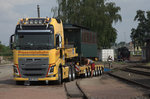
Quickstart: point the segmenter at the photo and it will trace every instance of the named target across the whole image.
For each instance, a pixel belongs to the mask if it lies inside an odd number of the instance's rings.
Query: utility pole
[[[126,42],[126,33],[124,31],[124,40],[125,44],[124,47],[127,47]]]
[[[40,18],[40,6],[38,4],[37,7],[38,18]]]

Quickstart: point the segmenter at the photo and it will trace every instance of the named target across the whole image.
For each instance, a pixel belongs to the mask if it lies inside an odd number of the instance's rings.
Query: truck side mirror
[[[62,46],[61,42],[62,44],[62,40],[61,35],[57,34],[56,35],[56,48],[61,48]]]
[[[9,46],[11,50],[13,49],[14,39],[14,35],[15,34],[11,35],[10,39],[10,43]]]
[[[56,35],[56,48],[60,47],[59,46],[59,37],[60,36]]]
[[[62,39],[60,35],[59,36],[59,46],[61,49],[62,45]]]

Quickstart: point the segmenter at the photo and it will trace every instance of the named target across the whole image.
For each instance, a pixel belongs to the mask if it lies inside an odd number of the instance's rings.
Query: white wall
[[[110,56],[111,56],[114,62],[114,49],[102,49],[99,53],[99,59],[102,61],[107,61],[109,55]]]

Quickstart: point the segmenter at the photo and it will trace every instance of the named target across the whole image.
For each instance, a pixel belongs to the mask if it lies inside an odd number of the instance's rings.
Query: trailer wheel
[[[101,75],[101,71],[99,67],[98,72],[98,74]]]
[[[98,69],[96,69],[96,76],[98,76]]]
[[[88,73],[88,77],[91,77],[91,73],[89,68]]]
[[[97,76],[96,73],[96,69],[95,72],[95,76]]]
[[[94,69],[93,74],[93,76],[96,76],[96,73]]]
[[[75,80],[75,75],[76,77],[75,72],[74,66],[72,66],[71,71],[71,79],[72,81]]]
[[[86,79],[88,75],[87,70],[85,70],[84,76]]]
[[[58,80],[55,82],[59,85],[62,84],[62,77],[61,72],[61,68],[59,68],[58,71]]]
[[[104,74],[103,73],[102,67],[100,70],[100,75]]]
[[[97,76],[99,76],[99,68],[97,68]]]
[[[100,72],[101,76],[103,73],[102,69],[101,71],[100,69],[101,73]]]

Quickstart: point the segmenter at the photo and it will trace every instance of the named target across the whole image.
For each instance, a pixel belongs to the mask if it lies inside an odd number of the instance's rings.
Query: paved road
[[[96,77],[84,79],[78,81],[79,84],[81,88],[89,99],[148,99],[150,98],[145,98],[143,95],[145,94],[146,90],[142,89],[132,85],[133,86],[131,86],[127,84],[117,80],[112,77],[105,75],[102,76],[104,77]]]
[[[0,79],[4,78],[9,75],[11,76],[12,72],[13,73],[12,69],[12,65],[0,65]]]
[[[15,83],[12,78],[13,78],[12,75],[12,66],[8,65],[0,65],[0,99],[49,99],[47,98],[52,99],[67,99],[66,94],[64,87],[64,85],[63,84],[58,86],[59,85],[45,85],[45,83],[43,84],[39,83],[41,84],[36,84],[36,85],[34,84],[30,86],[19,85],[15,85]]]
[[[78,87],[77,84],[77,80],[74,81],[65,83],[65,86],[67,94],[69,99],[83,99],[84,98],[84,94],[82,92]]]
[[[49,99],[47,98],[54,99],[66,99],[68,98],[65,91],[64,85],[52,85],[54,84],[47,85],[44,83],[33,84],[30,86],[19,85],[15,85],[15,82],[13,81],[12,72],[12,66],[8,65],[0,65],[0,99]],[[97,99],[101,98],[106,99],[117,99],[115,98],[126,99],[132,98],[137,99],[134,97],[138,97],[143,95],[144,93],[145,95],[145,90],[134,87],[119,81],[111,77],[109,77],[104,75],[101,77],[96,77],[83,79],[79,79],[79,84],[80,86],[83,90],[86,95],[88,95],[89,99]],[[71,90],[73,90],[73,92],[78,93],[72,89],[76,88],[71,85],[75,83],[73,82],[67,84],[72,88],[69,88],[69,92]],[[149,98],[145,98],[143,99],[147,99]],[[78,98],[77,96],[76,98]]]

